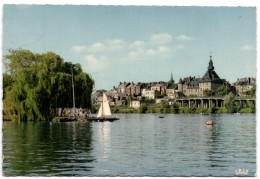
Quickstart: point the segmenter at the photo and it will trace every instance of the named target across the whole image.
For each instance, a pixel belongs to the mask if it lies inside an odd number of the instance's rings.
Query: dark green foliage
[[[178,114],[180,109],[179,110],[179,105],[175,103],[171,106],[171,113],[173,113]]]
[[[7,90],[10,90],[14,81],[13,80],[12,76],[6,73],[4,73],[3,76],[3,99],[5,99],[5,95]]]
[[[208,109],[206,108],[202,108],[201,111],[201,113],[208,113]]]
[[[216,114],[218,109],[214,106],[208,109],[209,114],[210,113],[213,113],[214,114],[215,112]]]
[[[4,57],[7,72],[10,76],[5,75],[5,84],[11,84],[10,86],[4,87],[6,92],[5,96],[5,100],[12,103],[19,116],[20,120],[47,120],[51,118],[56,107],[72,107],[73,100],[72,99],[72,79],[71,72],[73,71],[75,85],[76,107],[91,108],[90,96],[91,94],[94,82],[87,73],[84,73],[81,68],[80,64],[73,64],[70,62],[66,62],[57,54],[50,52],[43,54],[34,54],[27,50],[17,49],[19,50],[9,50],[10,54]],[[6,80],[11,78],[13,80]]]
[[[231,88],[225,85],[220,86],[216,91],[209,90],[205,90],[204,89],[203,94],[205,97],[216,96],[225,96],[225,95],[230,93],[231,92]]]
[[[248,91],[245,92],[245,94],[249,96],[256,97],[256,86],[254,87]]]
[[[211,90],[204,90],[203,92],[203,96],[207,97],[212,96],[214,96],[214,92]]]
[[[139,108],[139,112],[141,113],[145,113],[147,110],[148,109],[146,104],[142,104]]]
[[[139,110],[135,108],[131,108],[127,106],[111,106],[111,112],[114,113],[139,113]]]
[[[227,85],[223,85],[221,86],[216,90],[215,95],[216,96],[225,96],[225,95],[230,93],[231,91],[230,87],[226,86]]]
[[[244,113],[255,113],[256,111],[255,103],[251,102],[247,102],[247,108],[240,109],[239,112]]]
[[[233,93],[229,93],[229,94],[225,96],[224,101],[224,105],[227,110],[228,113],[232,113],[236,112],[236,109],[234,103],[235,105],[235,95]]]

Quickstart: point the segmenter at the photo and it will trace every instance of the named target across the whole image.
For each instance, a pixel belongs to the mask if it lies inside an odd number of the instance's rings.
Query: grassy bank
[[[225,107],[221,107],[201,108],[192,108],[184,107],[182,108],[176,105],[162,106],[164,105],[142,105],[138,108],[133,108],[126,106],[111,106],[111,112],[114,113],[164,113],[183,114],[198,114],[202,113],[211,114],[215,114],[228,113],[227,109]],[[243,108],[235,111],[235,112],[244,113],[255,113],[255,110],[251,108]]]

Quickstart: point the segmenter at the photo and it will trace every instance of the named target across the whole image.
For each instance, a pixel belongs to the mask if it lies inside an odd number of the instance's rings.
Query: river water
[[[154,114],[118,114],[120,121],[99,123],[77,122],[69,122],[65,123],[51,122],[3,122],[3,152],[4,156],[3,165],[3,175],[8,176],[246,176],[235,172],[241,169],[248,172],[247,176],[254,176],[256,171],[256,114],[243,114],[239,115],[233,114],[207,115],[191,114],[163,114],[164,118],[160,118]],[[214,120],[215,126],[208,126],[205,124],[207,120]]]

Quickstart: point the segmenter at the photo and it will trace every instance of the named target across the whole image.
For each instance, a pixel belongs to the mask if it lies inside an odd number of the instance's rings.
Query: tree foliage
[[[245,94],[249,96],[256,97],[256,86],[253,87],[253,88],[248,91],[245,92]]]
[[[216,96],[225,96],[225,95],[230,93],[231,91],[230,87],[223,85],[221,86],[216,90],[215,95]]]
[[[9,55],[4,56],[5,66],[7,70],[3,76],[5,96],[4,97],[6,101],[12,102],[19,116],[20,120],[45,120],[50,119],[51,115],[55,110],[56,107],[73,107],[72,90],[72,71],[74,76],[76,103],[76,107],[91,108],[91,102],[90,98],[94,82],[87,73],[83,72],[80,64],[73,64],[70,62],[66,62],[58,55],[52,52],[41,54],[35,54],[27,50],[19,49],[17,50],[9,50]]]
[[[148,109],[148,108],[146,104],[142,104],[139,108],[139,112],[141,113],[145,113]]]
[[[216,96],[224,96],[230,93],[231,92],[231,88],[225,85],[220,86],[216,91],[209,90],[205,90],[204,89],[203,94],[205,97]]]
[[[228,113],[234,113],[235,111],[235,95],[233,93],[229,93],[229,94],[225,96],[224,101],[224,105],[227,110]]]
[[[211,90],[207,90],[207,89],[203,91],[203,96],[206,97],[214,96],[214,92]]]

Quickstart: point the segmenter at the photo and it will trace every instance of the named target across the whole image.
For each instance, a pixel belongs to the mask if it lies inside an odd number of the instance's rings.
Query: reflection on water
[[[97,137],[98,141],[96,142],[100,145],[96,146],[101,150],[101,154],[103,155],[99,156],[104,159],[108,159],[109,158],[109,154],[111,149],[110,142],[110,137],[111,123],[109,122],[104,122],[99,124],[98,123],[97,130]]]
[[[78,175],[77,171],[82,171],[86,172],[92,169],[88,165],[88,163],[94,161],[94,157],[91,155],[92,131],[90,123],[62,123],[40,122],[3,122],[3,152],[5,156],[3,166],[4,175],[9,176],[20,176],[46,175],[50,176],[57,175]]]
[[[200,115],[181,115],[167,114],[163,120],[152,114],[119,114],[120,121],[97,123],[87,123],[73,122],[69,123],[27,122],[3,122],[3,150],[5,157],[3,165],[3,171],[5,176],[31,176],[35,175],[52,176],[74,176],[72,175],[81,176],[236,176],[236,170],[243,168],[249,170],[248,176],[254,176],[256,171],[256,142],[255,115],[244,114],[239,116],[230,114],[204,116]],[[206,125],[206,120],[213,120],[216,125],[210,126]]]

